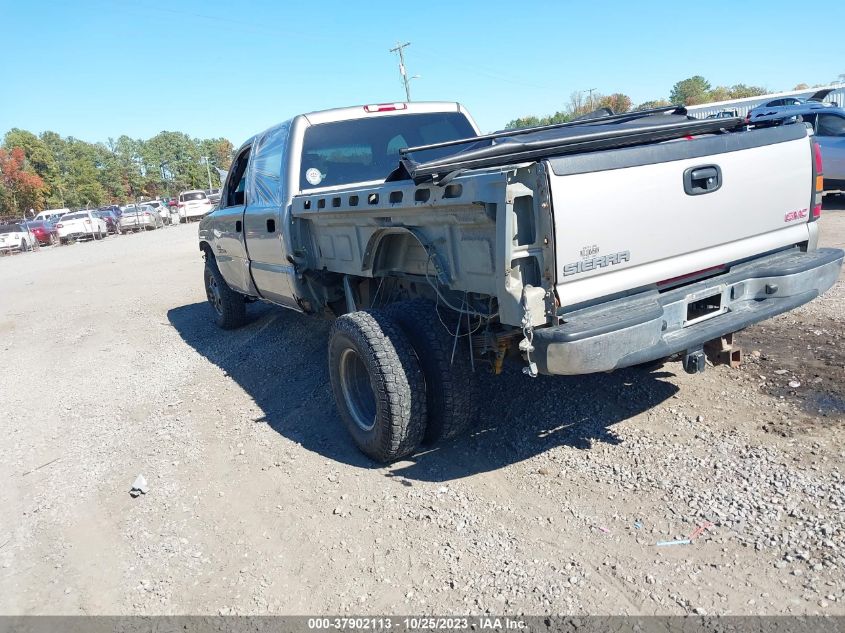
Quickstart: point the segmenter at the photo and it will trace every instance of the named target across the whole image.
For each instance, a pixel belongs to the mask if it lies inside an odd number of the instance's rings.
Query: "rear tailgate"
[[[805,241],[809,238],[812,192],[812,153],[805,126],[793,125],[548,159],[548,167],[554,214],[557,292],[562,306],[566,307],[661,282]],[[688,170],[697,176],[718,175],[709,185],[701,180],[684,183]]]

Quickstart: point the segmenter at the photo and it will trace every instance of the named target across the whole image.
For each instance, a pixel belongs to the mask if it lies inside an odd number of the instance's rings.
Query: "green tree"
[[[627,112],[631,109],[632,103],[631,98],[622,93],[615,93],[605,96],[601,96],[599,100],[596,103],[596,107],[601,107],[608,108],[615,113],[623,113]]]
[[[748,86],[744,84],[734,84],[729,90],[729,98],[736,99],[746,98],[765,95],[768,92],[766,88],[758,86]]]
[[[709,91],[704,102],[716,102],[728,100],[732,98],[730,88],[723,86],[718,86]]]
[[[41,139],[31,132],[17,128],[13,128],[5,134],[3,146],[7,149],[14,147],[19,147],[23,149],[29,166],[44,180],[48,181],[56,174],[56,162],[49,148]]]
[[[505,129],[523,129],[529,127],[552,125],[567,122],[572,118],[568,113],[560,111],[550,115],[542,117],[532,116],[524,117],[510,121],[505,127]]]
[[[694,76],[675,83],[671,91],[669,98],[672,103],[688,105],[694,105],[707,102],[711,85],[705,78],[699,75]]]
[[[665,99],[657,99],[643,102],[636,106],[635,110],[638,111],[670,106],[672,103]]]

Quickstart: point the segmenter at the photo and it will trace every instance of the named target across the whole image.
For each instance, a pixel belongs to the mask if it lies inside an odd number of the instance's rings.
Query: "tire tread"
[[[388,315],[379,312],[359,311],[344,315],[336,320],[331,329],[329,347],[329,365],[332,384],[339,410],[359,448],[370,457],[381,462],[394,461],[411,453],[419,446],[425,434],[426,416],[425,380],[410,343],[402,331]],[[345,338],[354,344],[370,371],[376,402],[377,415],[375,433],[364,435],[347,412],[339,379],[339,357],[338,340]]]
[[[386,310],[405,332],[418,355],[427,381],[428,421],[426,441],[432,443],[460,435],[469,429],[473,421],[473,405],[475,397],[476,383],[465,349],[457,349],[453,361],[452,356],[453,338],[442,325],[433,302],[418,298],[393,304]],[[467,342],[463,336],[458,342],[459,347]]]

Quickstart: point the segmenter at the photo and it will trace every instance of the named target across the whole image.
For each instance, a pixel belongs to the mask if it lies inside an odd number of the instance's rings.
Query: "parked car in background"
[[[55,245],[59,243],[59,237],[58,232],[54,224],[48,221],[36,220],[31,220],[21,225],[28,228],[40,245]]]
[[[713,119],[732,118],[738,116],[738,112],[734,109],[735,110],[724,110],[708,115],[705,119]]]
[[[823,103],[823,99],[829,95],[832,89],[825,89],[816,92],[807,99],[803,99],[795,97],[786,97],[775,99],[754,107],[748,113],[745,121],[749,124],[759,124],[769,121],[782,119],[786,116],[800,114],[804,111],[819,110],[834,107],[834,104]]]
[[[212,211],[215,205],[210,201],[205,191],[201,190],[188,190],[180,193],[178,204],[180,222],[188,222],[194,219],[200,219]]]
[[[119,222],[120,218],[111,208],[101,208],[93,212],[95,215],[105,221],[107,226],[107,230],[109,234],[118,234],[122,233]]]
[[[815,137],[821,149],[823,184],[825,191],[845,191],[845,109],[826,105],[821,108],[816,104],[807,102],[799,106],[788,106],[773,110],[765,119],[756,123],[756,127],[762,127],[789,124],[798,124],[802,122],[813,129]]]
[[[123,213],[120,219],[120,227],[123,232],[129,231],[152,230],[163,226],[164,224],[158,211],[151,206],[143,204],[136,208],[127,208]]]
[[[71,212],[70,208],[61,208],[59,209],[50,209],[44,210],[38,213],[34,218],[34,220],[43,221],[56,221],[63,215]]]
[[[170,213],[167,205],[163,200],[156,200],[148,201],[143,203],[144,205],[149,206],[155,209],[159,214],[162,220],[164,225],[170,224],[171,220]]]
[[[34,235],[29,231],[25,225],[17,224],[0,225],[0,252],[11,250],[16,250],[23,252],[33,249],[37,245],[37,241]]]
[[[845,191],[845,109],[839,108],[830,108],[822,112],[815,111],[802,115],[803,122],[812,126],[817,140],[821,149],[824,179],[824,190],[829,191]]]
[[[209,201],[216,205],[220,200],[221,196],[219,187],[205,190],[208,197]]]
[[[119,218],[122,212],[122,211],[119,205],[111,204],[113,205],[106,205],[98,208],[101,210],[109,210],[114,213],[115,217]]]
[[[86,238],[98,240],[102,239],[108,235],[108,229],[105,221],[101,218],[96,216],[93,211],[85,210],[70,213],[62,216],[56,226],[61,243],[66,243],[72,240]]]

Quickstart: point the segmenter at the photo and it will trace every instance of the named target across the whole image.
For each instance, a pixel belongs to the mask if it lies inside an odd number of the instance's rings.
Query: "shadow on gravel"
[[[390,475],[410,480],[443,481],[489,471],[526,459],[562,444],[584,450],[599,442],[614,444],[621,442],[610,427],[671,398],[679,389],[662,379],[672,374],[658,369],[630,369],[617,372],[579,377],[539,377],[534,380],[522,374],[520,367],[508,367],[501,376],[479,374],[478,423],[473,433],[425,450],[392,467]],[[263,415],[254,421],[267,423],[280,434],[329,459],[359,467],[377,466],[354,447],[335,411],[326,362],[326,344],[330,322],[259,303],[249,306],[250,324],[238,330],[223,333],[212,323],[208,305],[202,302],[171,309],[167,317],[186,343],[221,369],[252,397]]]

